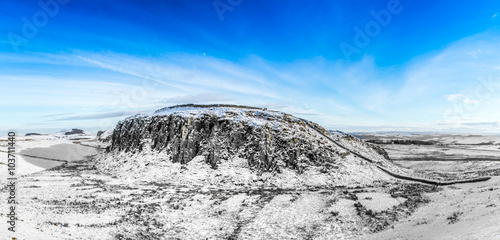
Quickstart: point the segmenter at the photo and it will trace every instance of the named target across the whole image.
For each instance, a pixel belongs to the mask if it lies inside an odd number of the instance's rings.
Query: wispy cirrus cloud
[[[98,67],[144,79],[156,81],[162,84],[170,86],[186,92],[194,93],[209,89],[236,92],[271,98],[279,98],[280,96],[273,86],[272,81],[268,81],[261,78],[254,72],[248,68],[220,59],[204,56],[200,56],[185,54],[180,54],[159,59],[140,59],[130,56],[115,54],[108,54],[104,55],[96,54],[86,54],[85,56],[75,55],[86,62]]]
[[[61,113],[59,114],[52,114],[40,116],[40,118],[47,118],[58,117],[68,115],[74,114],[72,113]]]
[[[452,102],[458,102],[465,98],[466,97],[462,94],[453,94],[449,95],[445,95],[444,97],[445,97],[447,101]]]
[[[473,104],[476,109],[464,111],[461,123],[495,122],[500,116],[496,109],[500,102],[499,91],[490,93],[488,97],[478,98],[476,93],[484,75],[500,76],[500,52],[496,46],[500,33],[484,33],[457,42],[435,53],[418,57],[404,65],[391,68],[379,68],[372,56],[365,56],[360,62],[348,63],[341,60],[329,60],[321,57],[296,60],[285,63],[276,63],[253,55],[235,62],[202,55],[186,54],[173,54],[156,57],[141,58],[124,54],[75,51],[71,53],[56,55],[33,56],[32,60],[25,55],[16,60],[26,64],[27,74],[0,73],[5,82],[2,87],[7,93],[0,97],[16,101],[23,116],[15,119],[28,119],[43,116],[57,123],[84,122],[89,126],[103,119],[114,119],[126,114],[163,107],[167,105],[185,103],[214,103],[219,102],[266,107],[306,117],[332,129],[337,129],[341,126],[353,131],[363,126],[399,129],[408,129],[412,126],[419,130],[448,131],[466,126],[486,131],[499,130],[497,125],[462,125],[443,120],[443,113],[448,109],[456,109]],[[481,49],[480,53],[474,56],[468,53]],[[0,107],[7,108],[6,100],[0,103]],[[24,86],[31,86],[20,92],[15,92]],[[59,73],[53,75],[53,68],[58,68]],[[58,115],[70,112],[74,114],[66,116]],[[497,89],[492,84],[488,89]],[[11,122],[16,120],[5,118]]]
[[[476,104],[481,103],[481,101],[472,99],[473,98],[469,96],[465,96],[464,94],[453,94],[449,95],[446,95],[444,96],[448,102],[457,103],[457,102],[461,102],[467,104]]]
[[[68,117],[60,118],[53,119],[52,121],[62,121],[83,120],[89,120],[102,119],[118,117],[125,117],[139,113],[136,111],[118,111],[116,112],[102,113],[96,114],[92,114],[76,115]]]
[[[222,94],[216,93],[199,93],[201,94],[187,95],[177,97],[169,98],[168,98],[162,101],[164,103],[175,103],[179,104],[186,103],[201,103],[222,102],[226,102],[231,100],[232,99],[228,98]]]
[[[488,126],[495,127],[499,126],[499,123],[496,121],[492,122],[474,122],[462,123],[463,125],[472,126]]]

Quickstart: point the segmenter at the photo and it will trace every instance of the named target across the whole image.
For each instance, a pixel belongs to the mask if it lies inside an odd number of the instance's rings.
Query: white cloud
[[[466,52],[466,54],[470,55],[474,58],[478,58],[481,53],[481,49],[475,49],[477,50],[473,50],[469,52]]]
[[[449,95],[445,95],[444,97],[445,97],[447,101],[452,102],[457,102],[461,101],[466,98],[465,97],[463,94],[453,94]]]
[[[6,102],[15,101],[18,106],[37,109],[36,114],[26,113],[18,119],[71,112],[87,118],[103,117],[99,113],[142,110],[165,107],[165,104],[219,102],[258,106],[269,106],[304,117],[328,127],[343,130],[337,125],[353,130],[361,126],[381,127],[402,126],[406,129],[446,129],[436,123],[443,120],[443,111],[466,105],[477,105],[477,109],[458,109],[463,112],[462,120],[475,115],[474,122],[493,122],[500,118],[500,114],[497,110],[499,100],[493,99],[500,91],[500,87],[493,86],[492,99],[478,97],[474,92],[481,85],[480,78],[486,75],[500,76],[500,68],[497,64],[500,60],[500,49],[497,45],[500,34],[485,33],[458,41],[435,53],[417,57],[404,65],[390,68],[378,68],[374,57],[366,56],[358,63],[349,63],[321,58],[306,59],[285,63],[275,63],[253,56],[243,60],[231,61],[211,57],[185,54],[174,54],[156,58],[143,58],[113,53],[102,54],[82,52],[57,56],[36,56],[31,60],[25,56],[18,59],[14,56],[8,57],[22,63],[35,63],[58,66],[62,69],[69,64],[75,68],[81,67],[81,76],[68,75],[41,69],[38,75],[0,76],[5,82],[1,88],[7,93],[0,96],[5,99],[3,107],[8,107]],[[117,100],[122,103],[118,109],[114,107]]]
[[[450,95],[445,95],[446,100],[453,103],[463,103],[472,105],[473,104],[477,104],[482,102],[479,100],[475,100],[468,96],[466,96],[463,94],[452,94]]]
[[[230,100],[232,99],[228,98],[222,94],[218,93],[203,93],[199,94],[191,95],[178,96],[180,97],[167,98],[161,102],[168,103],[182,104],[193,103],[208,103],[213,102],[222,103]]]
[[[474,100],[467,97],[468,98],[466,98],[462,101],[466,104],[472,105],[475,104],[481,103],[481,101],[479,100]]]
[[[261,78],[258,73],[254,72],[246,67],[223,60],[210,57],[202,57],[194,55],[184,54],[157,59],[140,59],[130,56],[115,54],[107,54],[103,55],[82,53],[77,57],[97,67],[134,76],[139,78],[151,80],[194,94],[212,89],[235,92],[270,98],[280,98],[279,92],[272,86],[274,82]]]

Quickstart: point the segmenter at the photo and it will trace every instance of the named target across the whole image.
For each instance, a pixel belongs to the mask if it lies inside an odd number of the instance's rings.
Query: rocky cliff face
[[[161,152],[166,152],[170,157],[169,161],[187,163],[197,156],[205,156],[205,161],[214,168],[220,163],[234,157],[246,159],[250,167],[258,170],[279,172],[284,168],[291,168],[300,172],[307,166],[321,166],[326,170],[336,167],[348,153],[309,127],[300,119],[288,114],[284,113],[248,107],[223,105],[185,105],[161,109],[150,115],[139,115],[128,118],[118,123],[111,137],[112,145],[108,148],[108,152],[116,151],[139,152],[146,149]],[[385,151],[361,143],[357,147],[383,161]],[[315,128],[330,136],[330,133],[315,124]]]

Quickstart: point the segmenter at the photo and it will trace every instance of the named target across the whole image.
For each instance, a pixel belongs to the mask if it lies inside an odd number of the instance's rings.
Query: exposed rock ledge
[[[240,157],[248,160],[248,165],[253,168],[264,171],[275,171],[279,172],[284,168],[290,168],[301,172],[306,166],[321,166],[326,170],[337,167],[349,154],[307,126],[301,119],[285,113],[250,107],[230,105],[181,105],[161,109],[150,115],[136,115],[118,123],[112,135],[112,144],[107,151],[116,151],[137,152],[149,148],[154,151],[167,152],[172,162],[187,163],[197,156],[205,156],[205,161],[215,169],[219,163],[232,157]],[[383,149],[375,147],[349,135],[343,134],[333,135],[317,124],[311,123],[321,132],[350,144],[355,150],[368,155],[375,159],[383,166],[388,162],[387,155]]]

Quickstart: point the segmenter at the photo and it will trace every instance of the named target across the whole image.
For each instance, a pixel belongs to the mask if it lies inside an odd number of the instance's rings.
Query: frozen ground
[[[416,140],[429,142],[433,142],[433,145],[423,145],[413,144],[409,145],[397,144],[380,144],[388,153],[391,159],[397,164],[401,166],[413,169],[419,174],[440,173],[447,173],[452,172],[458,174],[465,174],[482,172],[486,174],[493,174],[500,171],[500,137],[496,135],[462,135],[440,134],[412,134],[398,135],[393,133],[380,135],[372,134],[359,135],[366,140],[382,140],[386,141],[393,140]]]
[[[52,135],[45,136],[16,137],[16,154],[24,150],[35,148],[47,148],[59,144],[68,143],[72,142],[66,139],[62,139]],[[18,163],[16,167],[16,174],[19,176],[23,176],[32,173],[44,170],[45,168],[30,164],[21,156],[17,155],[17,159]],[[0,169],[1,175],[0,182],[2,185],[6,182],[5,175],[3,175],[7,173],[7,137],[0,137]]]
[[[389,144],[385,145],[382,145],[390,155],[391,159],[400,161],[401,160],[478,160],[496,160],[500,161],[499,154],[500,156],[500,145],[449,145],[445,146],[433,145],[410,145]]]
[[[435,141],[436,145],[415,145],[381,144],[397,164],[410,168],[423,175],[432,176],[442,175],[477,176],[486,175],[497,176],[486,182],[463,184],[446,187],[437,192],[425,194],[429,197],[430,202],[420,208],[404,221],[399,221],[385,231],[368,236],[367,239],[500,239],[500,228],[498,222],[500,218],[500,159],[500,138],[495,135],[461,135],[439,134],[385,134],[381,135],[375,134],[361,136],[365,139],[386,140],[393,140],[397,139],[406,140]]]
[[[500,177],[494,177],[492,180],[481,183],[473,183],[446,187],[441,191],[427,194],[431,202],[420,208],[411,216],[407,220],[396,223],[394,227],[382,232],[369,236],[368,239],[479,239],[500,239],[500,229],[498,221],[500,217]]]
[[[360,173],[350,172],[344,176],[331,176],[319,174],[320,169],[311,168],[302,175],[287,170],[280,175],[266,173],[258,174],[250,172],[241,158],[223,163],[217,170],[208,167],[200,156],[186,165],[163,162],[140,155],[103,155],[105,159],[85,158],[81,159],[73,158],[66,164],[50,169],[40,168],[18,157],[20,181],[17,194],[19,199],[19,226],[15,235],[7,231],[5,220],[0,221],[0,236],[15,237],[19,239],[242,239],[499,239],[500,234],[497,221],[500,217],[500,180],[497,176],[488,182],[439,187],[397,180],[386,176],[359,178]],[[17,148],[36,155],[55,158],[65,157],[59,153],[46,155],[51,148],[39,149],[40,147],[73,148],[70,140],[47,136],[32,138],[20,137]],[[0,218],[5,217],[5,201],[0,201]],[[476,170],[495,168],[494,161],[491,166],[476,166]],[[106,158],[121,159],[105,165]],[[442,164],[438,170],[447,171],[447,164]],[[2,187],[1,198],[5,199],[7,191]],[[6,154],[1,153],[1,162],[5,162]],[[460,167],[452,169],[460,174]],[[0,171],[6,172],[3,164]],[[166,157],[156,154],[156,158]]]
[[[341,239],[357,239],[368,236],[373,230],[387,228],[396,219],[405,216],[425,201],[424,192],[435,191],[431,187],[418,188],[418,184],[379,181],[371,185],[355,186],[332,186],[306,185],[300,188],[288,188],[277,186],[263,178],[254,179],[255,187],[238,187],[220,183],[204,185],[184,185],[177,182],[136,179],[132,177],[125,179],[117,178],[95,170],[90,160],[76,162],[71,162],[63,166],[25,176],[20,183],[18,194],[20,201],[18,214],[20,219],[18,230],[17,239],[31,239],[36,236],[40,239],[250,239],[330,239],[334,237]],[[368,201],[384,204],[377,208],[388,213],[374,213],[362,206],[371,206]],[[372,201],[365,197],[360,201],[356,194],[377,191],[385,194],[372,193]],[[3,236],[12,236],[3,226],[0,232]],[[398,194],[390,204],[385,203],[392,194]],[[414,191],[403,191],[408,187],[416,188]]]
[[[43,136],[22,136],[16,138],[16,154],[18,163],[16,167],[17,175],[20,176],[61,165],[66,161],[74,161],[83,159],[86,156],[97,154],[97,149],[72,143],[74,142],[71,138],[63,137],[60,135],[45,135]],[[0,163],[0,171],[4,173],[7,172],[7,167],[5,163],[7,163],[7,137],[2,137],[0,140]]]
[[[390,133],[356,133],[355,135],[363,139],[367,139],[390,140],[394,139],[407,140],[434,141],[439,142],[445,144],[456,144],[475,145],[488,143],[493,144],[500,144],[500,135],[491,134],[491,135],[460,134],[449,134],[427,133],[396,133],[392,132]]]

